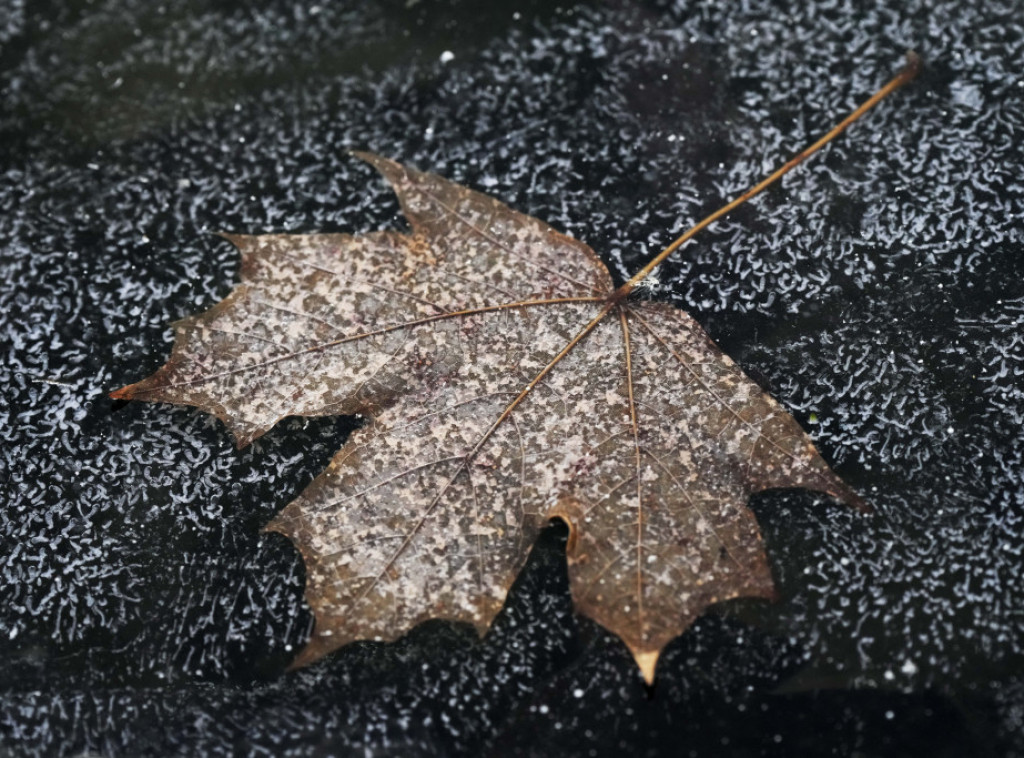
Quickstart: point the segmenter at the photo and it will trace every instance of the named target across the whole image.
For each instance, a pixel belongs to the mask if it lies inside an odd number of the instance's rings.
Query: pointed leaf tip
[[[241,242],[246,235],[216,230],[210,233],[215,236],[219,237],[231,243],[237,247],[241,248]]]
[[[146,380],[141,381],[126,385],[107,394],[109,398],[116,400],[129,401],[134,400],[138,397],[140,387],[145,389]]]
[[[652,686],[654,682],[656,666],[660,655],[660,651],[631,651],[632,654],[640,670],[642,676],[645,682],[648,686]]]
[[[368,164],[369,164],[378,170],[383,172],[382,166],[393,167],[399,168],[401,165],[393,161],[371,152],[367,151],[352,150],[349,154]]]

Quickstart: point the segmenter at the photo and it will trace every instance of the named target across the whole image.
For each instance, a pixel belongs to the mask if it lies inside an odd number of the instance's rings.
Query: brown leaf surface
[[[295,663],[302,666],[357,638],[392,640],[427,618],[467,621],[486,632],[545,521],[558,516],[570,524],[569,567],[575,607],[622,638],[650,682],[661,647],[688,627],[709,604],[739,596],[772,597],[773,585],[757,524],[746,504],[750,494],[769,488],[806,487],[862,506],[861,500],[830,471],[796,421],[722,353],[688,315],[663,303],[631,301],[615,294],[609,272],[589,248],[483,194],[375,156],[361,155],[385,176],[397,193],[413,233],[228,236],[243,255],[242,284],[208,312],[177,322],[173,356],[154,376],[114,393],[117,397],[190,404],[219,416],[244,446],[289,415],[363,414],[370,422],[354,433],[323,473],[267,527],[293,539],[308,567],[306,597],[316,616],[315,634]]]

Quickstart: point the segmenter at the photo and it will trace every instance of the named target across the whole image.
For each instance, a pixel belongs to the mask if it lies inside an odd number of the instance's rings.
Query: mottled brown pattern
[[[861,501],[828,468],[798,424],[716,347],[689,315],[663,304],[616,298],[608,271],[589,248],[482,194],[377,157],[362,155],[393,184],[414,232],[404,234],[229,236],[243,254],[242,284],[214,309],[177,323],[175,348],[168,363],[150,378],[120,390],[115,396],[195,405],[220,417],[244,446],[288,415],[364,414],[371,421],[355,433],[320,476],[267,527],[289,536],[302,552],[308,571],[306,596],[316,615],[314,636],[295,663],[303,665],[356,638],[394,639],[429,617],[471,622],[483,634],[499,610],[541,527],[555,515],[570,524],[569,571],[576,608],[623,638],[650,680],[659,651],[712,603],[737,596],[771,597],[774,588],[757,525],[746,505],[750,493],[773,487],[804,487],[828,492],[858,506]]]

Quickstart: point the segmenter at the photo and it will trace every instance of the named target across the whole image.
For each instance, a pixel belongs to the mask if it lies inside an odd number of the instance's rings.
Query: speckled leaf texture
[[[148,379],[113,393],[118,397],[194,405],[221,418],[243,447],[289,415],[360,414],[367,419],[314,482],[266,527],[293,539],[307,564],[306,597],[316,616],[315,631],[295,662],[304,665],[355,639],[395,639],[423,620],[440,618],[472,623],[481,634],[488,629],[542,527],[555,516],[570,525],[568,556],[574,606],[623,639],[649,682],[662,646],[686,629],[709,604],[740,596],[771,598],[774,587],[756,520],[746,504],[750,494],[769,488],[804,487],[862,506],[858,497],[828,468],[796,421],[725,356],[687,314],[665,304],[616,297],[609,272],[590,248],[482,194],[376,156],[360,154],[392,183],[413,230],[409,233],[228,236],[243,255],[242,284],[210,311],[177,322],[175,347],[167,364]]]

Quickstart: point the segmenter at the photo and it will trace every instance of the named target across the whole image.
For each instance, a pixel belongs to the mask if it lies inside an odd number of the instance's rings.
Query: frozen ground
[[[2,0],[0,29],[0,754],[532,755],[1024,755],[1024,3],[657,3],[324,3],[107,0],[41,3]],[[258,530],[316,474],[352,428],[351,420],[290,421],[240,453],[218,422],[185,408],[109,401],[106,392],[152,372],[169,354],[169,321],[214,304],[236,281],[235,252],[210,231],[364,231],[395,224],[395,200],[348,149],[366,148],[481,189],[590,243],[623,279],[679,230],[789,157],[892,75],[909,47],[927,62],[923,75],[779,187],[702,236],[663,271],[661,297],[689,310],[722,346],[801,420],[840,474],[877,506],[875,517],[860,517],[805,493],[769,493],[754,500],[782,594],[778,604],[744,603],[705,617],[667,650],[654,691],[647,692],[619,642],[571,613],[559,527],[545,533],[495,629],[480,643],[468,629],[430,622],[392,646],[358,642],[300,673],[283,670],[309,629],[300,561],[287,540]]]

